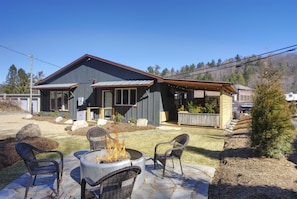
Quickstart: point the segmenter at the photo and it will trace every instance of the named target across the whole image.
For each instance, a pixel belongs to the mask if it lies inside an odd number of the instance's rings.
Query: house
[[[177,109],[188,100],[194,97],[194,92],[199,91],[204,93],[212,91],[218,93],[217,97],[217,102],[220,108],[220,127],[223,128],[232,118],[232,94],[235,90],[230,83],[220,82],[208,82],[167,79],[127,66],[94,56],[86,54],[35,84],[33,88],[40,90],[41,96],[41,111],[56,111],[68,113],[72,119],[77,120],[83,119],[90,120],[101,118],[112,119],[115,115],[120,114],[124,117],[123,121],[135,120],[142,118],[147,119],[149,124],[157,126],[166,121],[177,121]]]
[[[234,101],[241,103],[252,103],[254,91],[254,89],[249,87],[238,84],[234,85],[234,86],[236,90],[236,94],[233,95],[234,99]]]

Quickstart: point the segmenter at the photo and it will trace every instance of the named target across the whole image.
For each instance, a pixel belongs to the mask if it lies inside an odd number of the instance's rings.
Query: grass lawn
[[[153,157],[155,144],[164,141],[168,141],[182,133],[186,133],[190,135],[190,141],[182,157],[182,162],[184,162],[209,166],[217,168],[219,164],[219,156],[224,144],[224,135],[223,130],[211,128],[189,127],[181,126],[179,130],[159,130],[159,129],[130,132],[120,133],[119,136],[120,142],[125,141],[126,147],[138,150],[144,153],[148,157]],[[62,151],[64,156],[83,149],[89,149],[89,144],[85,136],[72,136],[66,133],[61,133],[60,136],[51,138],[59,142],[59,146],[56,150]],[[22,161],[8,167],[0,170],[0,174],[1,178],[0,183],[0,189],[4,188],[9,183],[27,171]]]

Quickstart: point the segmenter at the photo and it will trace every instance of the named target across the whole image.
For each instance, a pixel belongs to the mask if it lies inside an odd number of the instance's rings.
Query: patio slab
[[[145,164],[145,179],[143,184],[137,189],[132,192],[132,199],[151,199],[168,198],[175,199],[180,198],[203,199],[208,199],[208,187],[211,182],[215,172],[214,168],[205,166],[183,163],[184,177],[180,173],[180,167],[177,161],[175,165],[175,168],[173,168],[170,161],[167,164],[165,177],[162,177],[162,169],[161,165],[154,169],[152,158],[147,158]],[[80,155],[86,152],[88,150],[83,150],[64,157],[64,171],[60,189],[60,194],[58,198],[65,199],[77,199],[81,198],[80,191],[80,186],[79,182],[80,178],[80,168],[79,170],[80,163],[79,159]],[[44,179],[37,177],[36,182],[37,186],[31,187],[28,193],[28,198],[36,199],[45,198],[56,198],[56,191],[55,193],[56,181],[51,175]],[[19,199],[24,198],[26,183],[29,177],[30,176],[26,173],[14,181],[7,185],[4,189],[0,190],[0,198],[12,199]]]

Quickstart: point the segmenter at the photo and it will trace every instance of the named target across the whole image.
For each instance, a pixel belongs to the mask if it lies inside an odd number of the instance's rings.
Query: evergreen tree
[[[211,63],[208,65],[211,67],[215,67],[216,65],[215,61],[212,59]]]
[[[290,112],[283,91],[282,91],[280,82],[281,78],[277,71],[270,70],[266,70],[263,74],[260,79],[260,83],[257,85],[253,102],[254,105],[251,111],[252,118],[251,133],[251,143],[254,148],[259,155],[269,157],[279,157],[283,154],[291,152],[291,144],[293,140],[293,136],[292,132],[294,127],[291,121]]]
[[[5,84],[3,86],[3,92],[8,94],[17,93],[17,67],[16,69],[15,65],[11,65],[9,69],[9,71],[7,75]]]
[[[213,81],[214,80],[212,76],[209,72],[206,72],[203,77],[202,80]]]
[[[147,72],[153,74],[154,74],[154,67],[150,66],[147,68]]]
[[[220,59],[218,59],[217,63],[217,67],[221,65],[222,64],[222,60]]]
[[[26,73],[21,67],[18,71],[17,84],[16,93],[21,94],[25,94],[30,92],[30,84],[29,75],[27,74]]]
[[[166,67],[161,73],[161,77],[165,77],[169,72],[169,71]]]

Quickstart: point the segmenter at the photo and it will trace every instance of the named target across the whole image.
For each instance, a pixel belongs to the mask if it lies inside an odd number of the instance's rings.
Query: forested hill
[[[201,80],[214,81],[218,81],[231,82],[235,84],[240,84],[254,88],[257,82],[257,78],[259,77],[259,73],[266,68],[271,68],[276,69],[281,72],[283,79],[283,85],[285,93],[293,92],[297,94],[297,53],[287,53],[274,56],[267,58],[263,58],[259,56],[241,57],[238,55],[234,58],[226,59],[228,60],[223,61],[219,59],[217,62],[213,60],[207,63],[200,62],[200,63],[182,66],[180,70],[174,70],[173,68],[170,70],[166,68],[159,72],[161,70],[160,66],[156,65],[155,67],[149,66],[147,72],[149,72],[167,78],[180,79]]]

